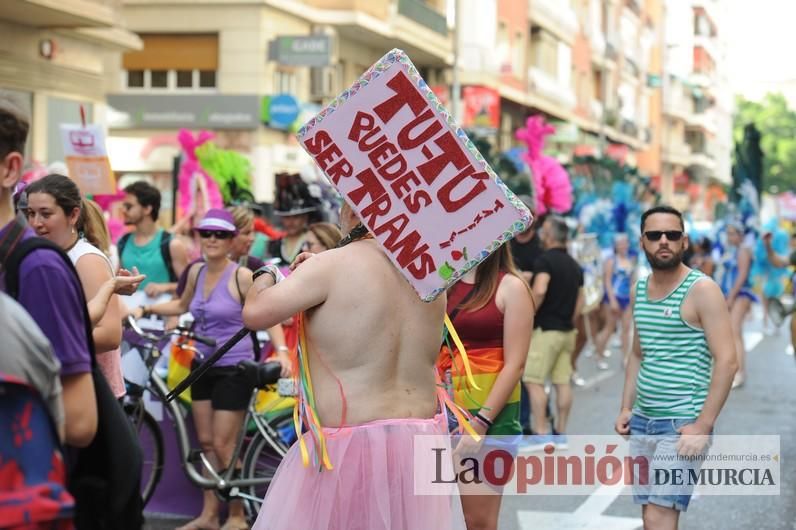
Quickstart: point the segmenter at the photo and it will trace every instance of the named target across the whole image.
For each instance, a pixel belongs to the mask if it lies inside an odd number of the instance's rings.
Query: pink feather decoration
[[[572,208],[573,200],[572,186],[568,174],[561,164],[554,158],[543,154],[546,137],[555,132],[555,127],[547,123],[543,117],[538,115],[529,117],[526,121],[526,127],[516,131],[515,137],[528,145],[528,151],[521,155],[531,170],[533,181],[537,215],[542,215],[550,211],[561,213],[567,212]]]
[[[181,164],[178,179],[179,207],[178,218],[191,214],[198,219],[202,217],[206,211],[212,208],[223,208],[223,202],[218,184],[206,173],[199,163],[196,154],[195,149],[214,138],[214,134],[208,131],[200,131],[196,137],[187,129],[181,129],[177,136],[179,142],[182,147],[185,157]]]

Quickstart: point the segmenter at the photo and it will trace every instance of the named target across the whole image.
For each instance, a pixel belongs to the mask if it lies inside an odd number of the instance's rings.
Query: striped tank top
[[[643,355],[637,381],[637,395],[633,410],[647,418],[694,418],[699,415],[708,393],[712,370],[712,359],[703,330],[692,326],[681,318],[682,304],[694,283],[705,277],[700,271],[692,270],[675,290],[661,300],[649,300],[647,294],[648,277],[639,281],[637,285],[634,312],[634,319]]]

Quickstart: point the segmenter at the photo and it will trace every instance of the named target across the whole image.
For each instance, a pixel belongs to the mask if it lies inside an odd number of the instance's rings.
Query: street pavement
[[[688,510],[680,519],[680,530],[796,530],[796,482],[792,474],[796,460],[796,359],[788,349],[789,339],[786,323],[778,335],[766,336],[762,333],[759,312],[749,318],[745,340],[750,347],[747,382],[742,388],[732,391],[716,427],[716,434],[771,434],[781,436],[781,458],[782,480],[780,496],[700,496],[692,500]],[[630,495],[593,495],[585,496],[504,496],[499,526],[500,530],[628,530],[642,527],[640,506],[634,505]],[[609,358],[610,370],[597,370],[594,357],[581,357],[578,370],[586,380],[586,385],[575,389],[574,403],[568,430],[570,435],[613,434],[613,425],[619,407],[624,375],[618,354]],[[186,521],[148,517],[148,528],[152,530],[172,529]]]
[[[759,315],[754,315],[748,324],[744,342],[750,347],[747,382],[743,387],[732,391],[715,428],[715,433],[729,435],[752,434],[775,434],[781,436],[781,458],[782,482],[780,496],[701,496],[692,500],[688,510],[680,519],[680,530],[726,530],[745,529],[768,530],[796,530],[796,487],[792,473],[796,459],[796,360],[786,352],[789,341],[786,324],[776,336],[764,336],[761,330]],[[567,530],[628,530],[642,527],[640,506],[634,505],[630,495],[593,495],[587,496],[504,496],[499,529],[504,530],[539,530],[544,529]],[[575,390],[574,403],[568,430],[571,435],[612,434],[614,422],[619,409],[624,376],[619,358],[615,355],[609,359],[611,369],[603,372],[596,369],[594,358],[580,358],[578,370],[586,380],[586,386]]]

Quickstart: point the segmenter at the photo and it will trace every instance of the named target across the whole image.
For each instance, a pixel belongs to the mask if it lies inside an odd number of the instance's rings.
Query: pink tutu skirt
[[[254,530],[462,530],[465,526],[460,500],[454,485],[450,495],[415,495],[414,437],[418,435],[434,435],[447,441],[446,419],[443,414],[431,419],[399,419],[379,420],[351,427],[324,429],[327,439],[327,449],[333,469],[320,471],[314,464],[304,468],[298,442],[293,445],[279,466],[254,526]],[[309,434],[304,434],[312,463],[314,449]],[[428,470],[418,470],[424,476]]]

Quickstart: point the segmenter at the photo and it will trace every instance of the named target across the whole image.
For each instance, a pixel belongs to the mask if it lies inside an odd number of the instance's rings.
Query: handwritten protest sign
[[[430,301],[501,245],[526,228],[531,221],[530,212],[498,178],[466,135],[455,123],[403,51],[394,49],[369,69],[347,90],[342,93],[298,132],[299,141],[361,219],[423,300]]]
[[[65,159],[69,172],[69,176],[76,182],[84,194],[115,194],[116,190],[115,180],[107,154],[103,129],[97,125],[83,125],[61,124],[62,143],[64,147]]]

